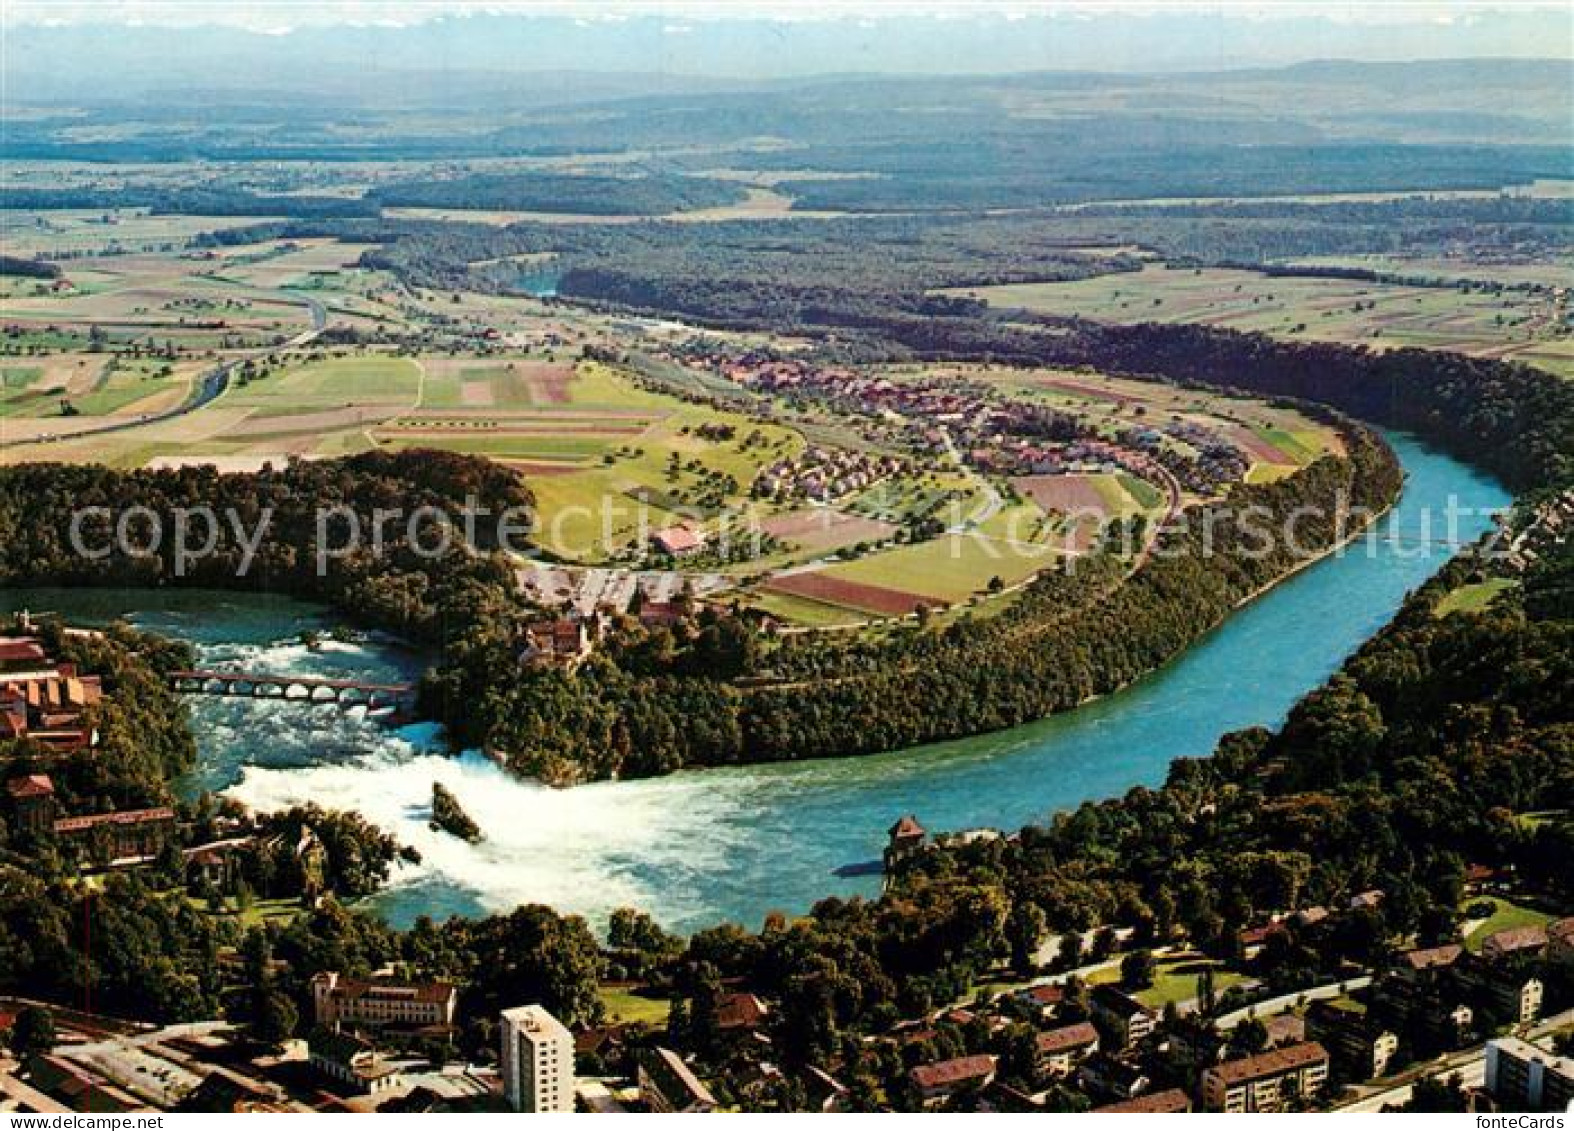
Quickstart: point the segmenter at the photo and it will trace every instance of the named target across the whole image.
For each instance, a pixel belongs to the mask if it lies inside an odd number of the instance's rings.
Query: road
[[[1164,529],[1173,523],[1182,510],[1182,490],[1179,481],[1167,468],[1157,467],[1164,480],[1167,502],[1165,513],[1158,521],[1150,524],[1143,548],[1134,560],[1130,573],[1134,574],[1147,563]]]
[[[1003,509],[1004,500],[999,490],[986,478],[963,459],[947,429],[941,428],[940,432],[944,448],[961,473],[974,480],[985,495],[983,504],[970,516],[961,520],[947,528],[947,534],[963,534],[975,530],[991,519]]]
[[[227,390],[231,373],[247,361],[263,359],[308,344],[319,336],[328,323],[326,306],[314,298],[303,296],[291,296],[301,298],[307,307],[312,321],[311,327],[281,344],[262,348],[222,362],[200,377],[195,392],[180,404],[163,412],[109,422],[85,429],[54,434],[45,434],[8,442],[8,446],[17,447],[43,443],[79,439],[143,427],[181,417],[209,404]]]
[[[1381,1111],[1385,1106],[1401,1106],[1412,1098],[1414,1082],[1422,1078],[1446,1077],[1458,1072],[1466,1088],[1484,1084],[1485,1044],[1462,1051],[1447,1055],[1405,1072],[1403,1082],[1362,1096],[1352,1102],[1332,1109],[1339,1112],[1369,1113]],[[1574,1024],[1574,1008],[1547,1018],[1517,1035],[1532,1042]]]
[[[1347,992],[1365,988],[1373,982],[1371,976],[1360,976],[1341,981],[1294,992],[1263,1000],[1246,1007],[1222,1014],[1215,1020],[1215,1027],[1221,1030],[1232,1029],[1249,1015],[1263,1018],[1273,1015],[1304,1001],[1328,1000],[1342,996]]]

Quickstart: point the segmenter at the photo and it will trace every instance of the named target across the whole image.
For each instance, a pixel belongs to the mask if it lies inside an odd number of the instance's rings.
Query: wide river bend
[[[194,696],[190,703],[202,758],[181,790],[219,789],[259,807],[311,802],[359,811],[422,852],[422,864],[401,869],[375,903],[392,922],[505,910],[523,902],[541,902],[601,919],[621,904],[647,908],[669,927],[687,930],[729,919],[757,927],[768,910],[803,911],[824,895],[874,892],[877,876],[837,874],[843,867],[878,859],[886,827],[902,813],[915,813],[929,829],[1016,828],[1078,803],[1161,782],[1173,758],[1209,754],[1221,734],[1247,725],[1278,725],[1296,699],[1321,682],[1453,553],[1451,535],[1473,540],[1510,499],[1501,487],[1460,463],[1402,436],[1389,436],[1409,475],[1402,499],[1371,535],[1273,588],[1167,666],[1121,692],[1046,721],[999,733],[881,755],[678,773],[662,779],[603,783],[559,791],[511,779],[477,753],[448,757],[431,727],[388,728],[355,712]],[[62,612],[78,622],[125,614],[145,628],[187,638],[198,646],[204,666],[385,679],[413,677],[422,658],[377,638],[303,645],[301,633],[335,628],[331,613],[277,597],[183,592],[20,590],[4,594],[4,605]],[[474,847],[427,828],[432,782],[448,785],[487,835]],[[1471,511],[1448,530],[1450,500],[1454,511]]]

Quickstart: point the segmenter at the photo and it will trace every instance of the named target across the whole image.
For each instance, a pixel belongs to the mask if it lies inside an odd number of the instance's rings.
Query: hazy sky
[[[663,0],[659,2],[540,0],[319,0],[216,3],[209,0],[0,0],[6,30],[0,48],[11,99],[62,93],[130,96],[155,86],[286,86],[369,72],[622,72],[751,80],[847,72],[940,73],[1051,70],[1187,70],[1287,64],[1313,59],[1401,60],[1476,57],[1569,57],[1574,48],[1574,4],[1557,2],[1417,2],[1349,3],[1284,0],[1132,3],[880,0],[846,3],[835,0]]]
[[[1184,12],[1255,20],[1314,15],[1335,23],[1471,25],[1509,11],[1568,12],[1568,3],[1551,0],[1384,0],[1364,3],[1342,3],[1319,0],[1099,0],[817,0],[447,0],[258,0],[225,3],[212,0],[9,0],[0,11],[5,22],[61,24],[87,22],[172,25],[216,24],[278,34],[292,28],[345,24],[403,26],[468,15],[504,13],[578,18],[590,22],[616,22],[635,14],[683,19],[739,19],[820,20],[859,16],[885,18],[941,15],[959,19],[986,13],[1022,17],[1052,13],[1075,17],[1121,12],[1143,14]]]

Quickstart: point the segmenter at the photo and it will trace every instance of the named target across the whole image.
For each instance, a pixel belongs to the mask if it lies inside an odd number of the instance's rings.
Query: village
[[[864,1038],[859,1059],[881,1065],[891,1106],[931,1110],[1131,1112],[1266,1112],[1402,1106],[1419,1087],[1458,1088],[1473,1110],[1560,1110],[1573,1098],[1574,916],[1497,930],[1459,942],[1396,950],[1368,968],[1342,970],[1339,979],[1290,992],[1272,992],[1273,959],[1358,926],[1381,907],[1385,893],[1368,890],[1339,907],[1306,907],[1238,933],[1236,957],[1224,963],[1178,946],[1145,947],[1129,930],[1109,929],[1045,940],[1039,977],[987,989]],[[844,1111],[866,1104],[840,1077],[849,1064],[787,1062],[776,1005],[745,986],[720,984],[694,998],[683,1031],[616,1019],[571,1031],[538,1003],[503,1009],[493,1021],[500,1051],[494,1059],[453,1059],[454,1039],[464,1024],[462,986],[411,979],[389,969],[359,976],[326,970],[312,975],[300,1038],[219,1020],[156,1027],[21,999],[0,1000],[0,1030],[10,1029],[11,1056],[0,1055],[0,1109],[16,1112],[347,1111],[707,1112],[766,1105],[790,1095],[797,1110]],[[890,828],[886,865],[896,869],[951,838],[932,838],[908,815]],[[1510,879],[1488,869],[1472,870],[1469,899],[1490,900]],[[1176,970],[1202,970],[1185,991]],[[106,866],[137,867],[124,857]]]
[[[1013,385],[965,373],[890,374],[817,364],[800,359],[770,360],[724,356],[708,363],[725,378],[793,405],[814,404],[845,418],[865,417],[894,426],[888,439],[926,463],[957,449],[968,466],[998,476],[1053,475],[1121,469],[1162,489],[1173,477],[1198,496],[1209,497],[1245,477],[1252,463],[1250,453],[1216,429],[1178,415],[1167,421],[1144,421],[1147,409],[1136,405],[1131,424],[1111,426],[1102,415],[1047,405]],[[847,465],[823,468],[830,455],[812,448],[797,467],[773,467],[756,486],[766,496],[792,490],[822,500],[867,487],[876,477],[900,473],[905,465],[855,453],[838,453]],[[1122,393],[1085,381],[1066,388],[1095,394],[1094,399],[1123,407]]]
[[[916,610],[972,607],[1072,557],[1112,544],[1138,553],[1184,505],[1223,498],[1235,485],[1273,481],[1340,447],[1336,429],[1286,409],[1240,398],[1124,382],[1095,374],[1065,374],[1007,367],[846,367],[700,336],[654,344],[632,366],[646,392],[680,388],[675,372],[710,383],[708,395],[682,394],[747,422],[683,430],[687,443],[740,443],[728,481],[739,496],[728,506],[675,503],[680,482],[708,483],[705,459],[665,456],[663,491],[640,488],[601,496],[599,524],[624,541],[606,563],[582,564],[550,554],[518,570],[521,587],[542,608],[580,617],[630,612],[636,600],[668,601],[675,592],[742,609],[789,632],[852,628]],[[608,458],[628,459],[631,444]]]

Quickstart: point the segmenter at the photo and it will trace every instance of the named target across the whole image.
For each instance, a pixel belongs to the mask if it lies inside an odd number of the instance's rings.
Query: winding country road
[[[263,359],[310,343],[320,335],[327,325],[327,308],[315,298],[297,295],[308,309],[312,323],[311,327],[282,343],[251,351],[220,363],[200,377],[193,394],[171,409],[130,419],[116,420],[82,430],[38,435],[23,439],[6,441],[9,447],[20,447],[36,444],[80,439],[152,425],[181,417],[209,404],[227,390],[232,372],[247,361]]]

